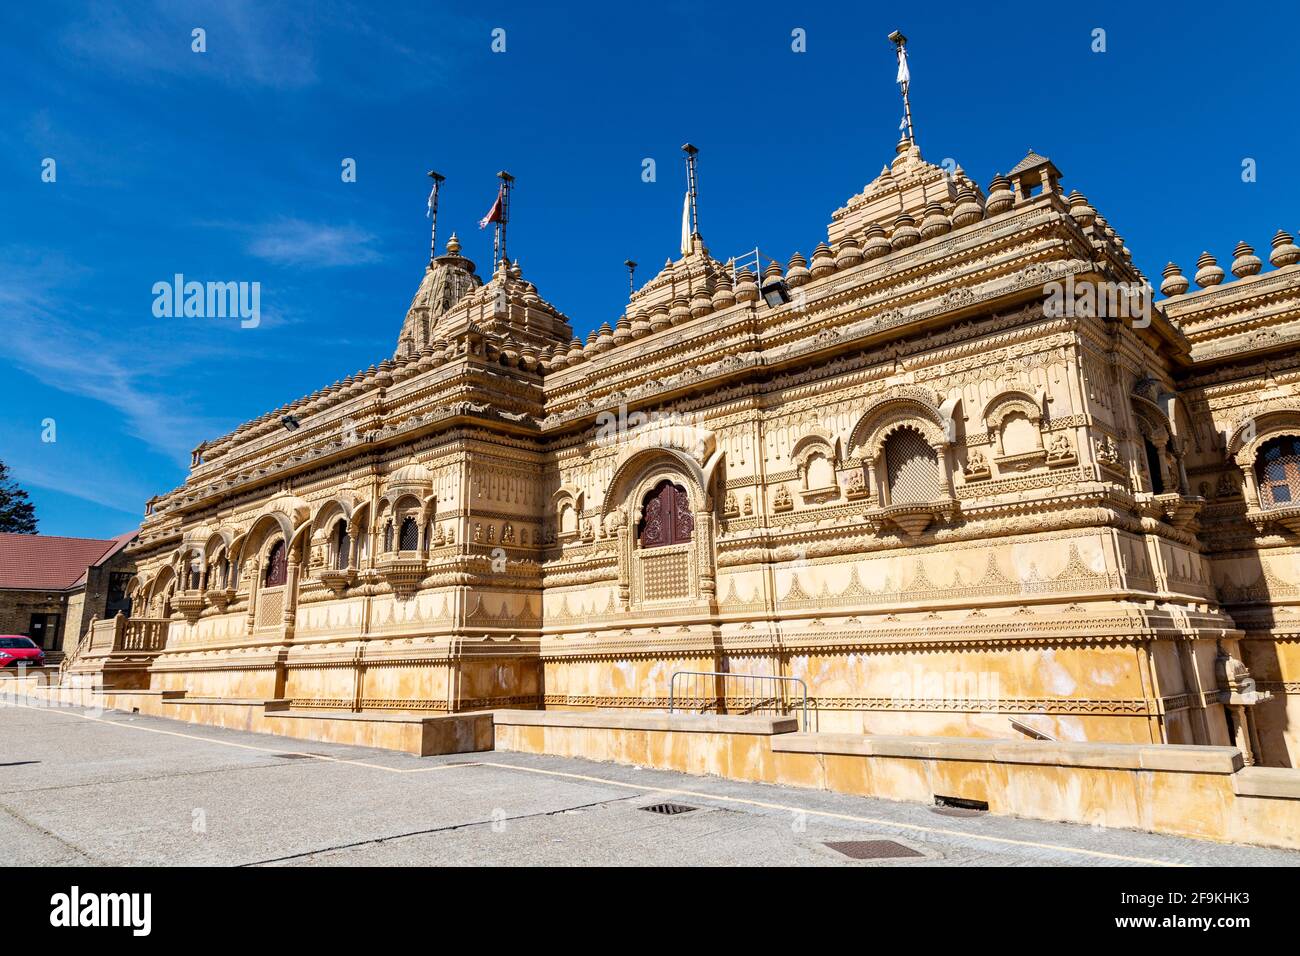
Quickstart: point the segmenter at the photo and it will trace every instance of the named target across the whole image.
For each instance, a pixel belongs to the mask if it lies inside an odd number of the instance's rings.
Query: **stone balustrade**
[[[154,656],[163,650],[166,644],[170,621],[164,618],[129,618],[119,612],[114,618],[92,621],[86,635],[62,665],[61,673],[81,677],[101,674],[106,686],[130,688],[148,687],[148,667]]]

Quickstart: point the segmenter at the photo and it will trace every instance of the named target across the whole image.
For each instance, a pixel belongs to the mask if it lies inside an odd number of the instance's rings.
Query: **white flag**
[[[427,212],[426,214],[427,218],[432,218],[433,212],[433,203],[436,190],[436,184],[431,190],[427,202]]]
[[[899,131],[906,131],[907,121],[905,115],[900,121]]]
[[[910,81],[910,72],[908,67],[906,51],[901,45],[898,49],[898,69],[896,82],[901,85],[907,85]]]
[[[690,253],[692,246],[691,240],[692,236],[690,217],[690,194],[688,189],[685,195],[682,215],[681,238],[680,252],[684,256]]]

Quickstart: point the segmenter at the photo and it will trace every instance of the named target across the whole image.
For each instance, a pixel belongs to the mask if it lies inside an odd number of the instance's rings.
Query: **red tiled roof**
[[[136,533],[132,531],[113,539],[95,539],[7,533],[0,533],[0,589],[51,590],[65,590],[77,586],[83,581],[88,567],[96,565],[122,548]]]

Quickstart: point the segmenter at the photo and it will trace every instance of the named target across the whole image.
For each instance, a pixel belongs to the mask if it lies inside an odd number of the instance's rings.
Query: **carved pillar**
[[[878,506],[883,508],[889,505],[887,475],[882,473],[883,461],[883,456],[879,458],[868,458],[864,460],[864,471],[868,477],[868,487],[874,490]]]
[[[299,571],[299,561],[296,548],[292,548],[288,556],[283,615],[284,635],[286,640],[293,638]]]
[[[713,515],[707,510],[702,510],[695,513],[696,558],[698,567],[701,597],[711,602],[716,598],[716,587],[713,554]]]
[[[1243,495],[1248,507],[1264,507],[1260,497],[1253,466],[1238,459],[1237,463],[1243,474]]]
[[[940,475],[940,484],[942,493],[946,497],[954,497],[955,493],[948,452],[950,446],[946,443],[940,442],[931,445],[936,454]]]
[[[252,558],[245,563],[243,574],[248,580],[249,598],[246,619],[246,632],[250,635],[254,632],[256,608],[260,588],[259,576],[257,572],[257,564]]]
[[[1235,736],[1234,745],[1243,753],[1243,761],[1246,766],[1252,766],[1256,763],[1253,753],[1248,714],[1248,708],[1243,705],[1231,705],[1234,716]]]
[[[631,553],[632,544],[628,526],[626,522],[621,522],[616,529],[617,547],[617,585],[620,608],[627,612],[630,608],[631,582]]]

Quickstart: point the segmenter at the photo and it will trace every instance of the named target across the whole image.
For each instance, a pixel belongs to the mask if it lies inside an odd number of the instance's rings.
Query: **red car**
[[[25,664],[29,666],[43,666],[45,662],[44,650],[28,637],[17,635],[0,635],[0,668]]]

